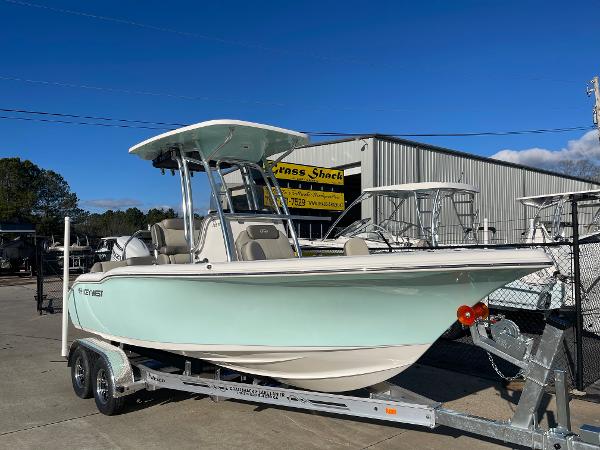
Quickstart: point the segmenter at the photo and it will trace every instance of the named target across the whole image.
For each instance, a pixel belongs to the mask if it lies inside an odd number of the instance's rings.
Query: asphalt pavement
[[[60,314],[38,315],[34,303],[35,284],[20,281],[14,283],[6,282],[0,286],[0,449],[164,449],[168,448],[191,449],[406,449],[491,449],[510,448],[494,441],[485,440],[443,427],[434,430],[267,406],[229,400],[215,403],[209,397],[169,391],[141,392],[129,398],[126,410],[122,415],[107,417],[97,412],[93,399],[81,400],[72,391],[68,367],[60,354]],[[514,411],[519,394],[489,380],[416,364],[395,379],[397,383],[420,394],[445,403],[450,408],[496,419],[508,419]],[[571,401],[572,422],[575,429],[584,422],[600,426],[600,405],[576,399]],[[554,423],[554,415],[550,412],[542,417],[542,424]],[[553,410],[555,401],[548,394],[543,401]],[[71,329],[70,338],[82,336]]]

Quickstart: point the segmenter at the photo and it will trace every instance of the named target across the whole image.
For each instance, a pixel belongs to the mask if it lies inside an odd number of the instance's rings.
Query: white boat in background
[[[527,275],[506,285],[502,288],[495,291],[488,296],[488,304],[497,310],[516,310],[549,311],[572,305],[572,285],[563,281],[572,277],[571,262],[571,251],[568,245],[543,247],[554,263],[552,266]],[[539,244],[567,242],[563,217],[565,204],[561,197],[543,195],[517,198],[521,204],[534,209],[533,217],[528,221],[528,227],[524,235],[524,244]],[[551,217],[543,217],[545,212],[549,213]]]
[[[574,197],[585,203],[580,208],[599,208],[592,216],[592,220],[585,226],[587,232],[578,237],[580,244],[600,242],[600,233],[597,228],[600,217],[600,190],[589,190],[585,191],[569,192],[522,197],[517,199],[521,204],[534,210],[533,216],[529,221],[529,225],[523,241],[528,244],[540,244],[553,261],[552,266],[525,276],[492,293],[488,298],[489,304],[496,309],[512,309],[546,311],[574,306],[571,236],[566,229],[572,225],[568,217],[570,200]],[[596,261],[600,261],[600,251],[590,246],[588,251],[581,260],[581,265],[594,267],[582,268],[582,285],[591,287],[597,284],[599,272]],[[584,313],[584,329],[600,333],[600,319],[596,312]],[[590,252],[597,253],[595,258]]]
[[[90,273],[78,276],[69,292],[69,314],[75,327],[115,343],[143,349],[158,349],[185,355],[259,377],[273,378],[289,385],[328,392],[350,391],[389,379],[413,364],[456,319],[457,308],[463,304],[472,305],[500,286],[551,264],[543,251],[507,249],[457,249],[370,255],[365,241],[353,238],[353,256],[317,257],[303,258],[293,221],[305,218],[291,215],[271,167],[309,140],[305,134],[271,126],[232,120],[216,120],[192,125],[151,138],[131,148],[130,153],[150,162],[157,168],[178,170],[181,180],[183,219],[167,219],[151,227],[156,259],[128,257],[106,268],[101,264]],[[191,172],[205,172],[216,209],[201,220],[194,217]],[[239,170],[246,195],[245,207],[233,203],[224,175]],[[272,201],[272,211],[260,208],[255,175],[260,174]],[[221,191],[228,209],[222,207]]]
[[[94,262],[94,251],[90,245],[88,237],[85,235],[85,242],[82,237],[77,236],[74,242],[69,247],[69,271],[87,272]],[[63,258],[64,247],[63,243],[54,240],[54,236],[52,236],[52,243],[47,247],[47,252],[55,257],[59,267],[62,267],[64,263]]]
[[[468,244],[477,243],[477,232],[476,228],[477,212],[474,206],[475,195],[480,192],[477,187],[464,183],[442,182],[421,182],[365,188],[361,195],[347,207],[333,223],[322,239],[300,239],[299,244],[306,249],[335,249],[342,250],[349,239],[356,238],[363,239],[371,250],[395,250],[416,247],[436,247],[450,242],[440,242],[441,236],[442,219],[449,223],[453,218],[455,227],[460,228],[460,238],[452,243]],[[336,229],[349,212],[366,201],[375,202],[377,211],[384,209],[384,203],[389,202],[391,207],[388,215],[376,221],[373,217],[362,218],[339,230]]]

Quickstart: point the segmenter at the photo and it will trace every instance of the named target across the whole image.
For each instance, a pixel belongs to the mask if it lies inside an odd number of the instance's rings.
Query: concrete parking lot
[[[221,448],[266,449],[276,448],[301,449],[452,449],[456,448],[487,449],[507,448],[496,442],[486,441],[442,427],[433,430],[353,419],[231,401],[215,403],[207,397],[167,391],[143,392],[131,397],[126,413],[109,418],[98,413],[93,400],[80,400],[72,391],[67,364],[60,356],[60,315],[37,315],[34,301],[35,283],[3,279],[4,285],[0,287],[0,448],[13,449]],[[498,419],[509,419],[519,394],[491,381],[424,366],[413,366],[394,381],[407,388],[446,404],[454,409]],[[573,425],[575,429],[582,423],[600,425],[600,405],[578,399],[571,401]],[[543,416],[543,423],[554,422],[552,413]],[[548,395],[545,400],[553,410],[553,398]],[[70,338],[78,336],[72,328]]]

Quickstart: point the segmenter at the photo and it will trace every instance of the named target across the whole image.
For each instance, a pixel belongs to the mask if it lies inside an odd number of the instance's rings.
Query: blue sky
[[[585,97],[585,83],[600,71],[598,21],[600,6],[595,2],[522,1],[336,2],[217,2],[134,0],[78,2],[74,0],[42,1],[0,0],[0,46],[3,58],[0,67],[0,107],[154,121],[191,123],[216,118],[233,118],[261,122],[294,129],[350,132],[413,133],[530,129],[591,125],[591,100]],[[127,154],[128,147],[161,131],[153,130],[66,125],[0,119],[0,156],[19,156],[62,173],[84,205],[149,206],[178,204],[179,192],[176,178],[160,176],[149,164]],[[554,134],[466,138],[422,138],[417,140],[488,156],[507,149],[569,149],[568,140],[578,143],[584,131]],[[31,6],[32,3],[176,30],[172,32]],[[111,89],[85,88],[17,80],[13,78]],[[196,200],[205,201],[206,195],[196,193]],[[11,112],[1,116],[20,116]]]

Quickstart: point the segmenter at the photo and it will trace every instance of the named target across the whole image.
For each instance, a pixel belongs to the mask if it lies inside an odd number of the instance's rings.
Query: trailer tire
[[[113,393],[114,389],[112,372],[109,366],[104,359],[101,357],[96,360],[92,373],[92,388],[96,406],[101,413],[109,416],[118,414],[122,411],[124,404],[125,397],[114,397]]]
[[[77,396],[83,399],[87,399],[92,397],[91,374],[91,362],[89,353],[83,347],[78,347],[71,356],[71,377],[73,389]]]

